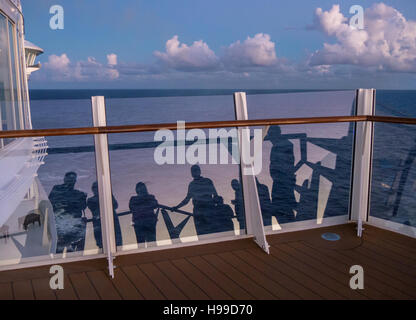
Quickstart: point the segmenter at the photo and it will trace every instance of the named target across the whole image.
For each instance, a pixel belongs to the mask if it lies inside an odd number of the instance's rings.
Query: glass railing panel
[[[34,129],[72,128],[77,127],[92,127],[93,125],[92,120],[91,99],[70,99],[66,100],[60,99],[53,99],[54,95],[44,95],[30,101],[31,115],[32,124]],[[50,148],[69,147],[74,147],[76,149],[80,147],[89,147],[89,150],[94,150],[93,145],[93,138],[87,135],[82,135],[78,136],[75,136],[69,139],[64,139],[54,136],[48,137],[48,144]],[[31,93],[32,97],[35,94]]]
[[[291,93],[271,94],[249,95],[247,97],[248,118],[251,119],[290,118],[318,117],[337,116],[347,116],[355,114],[355,91],[324,91],[320,92],[301,92]]]
[[[382,123],[374,123],[374,136],[371,189],[369,221],[381,226],[415,236],[416,218],[416,199],[415,195],[416,187],[416,126]],[[376,114],[381,116],[416,117],[416,91],[396,90],[378,90],[376,98]]]
[[[416,118],[416,90],[377,90],[376,97],[376,105],[375,112],[377,116],[386,116],[405,117],[409,117]]]
[[[107,125],[131,125],[140,124],[175,123],[179,120],[188,122],[207,121],[235,120],[235,115],[233,97],[231,93],[227,95],[211,96],[183,96],[161,97],[129,98],[118,98],[106,99],[106,105]],[[134,135],[125,136],[115,135],[109,136],[109,144],[135,142]],[[141,140],[153,141],[153,132],[140,134]]]
[[[119,145],[115,148],[110,145],[110,158],[112,189],[114,198],[117,203],[117,215],[118,221],[115,225],[118,250],[128,250],[188,243],[200,240],[230,237],[245,234],[245,224],[239,164],[231,159],[233,155],[238,161],[237,135],[235,129],[231,132],[229,128],[225,131],[230,132],[230,138],[218,139],[209,139],[208,130],[199,130],[197,141],[191,134],[196,132],[186,131],[187,141],[177,135],[177,131],[173,131],[164,138],[163,146],[160,141],[149,142],[149,136],[141,133],[133,134],[118,134],[117,141],[136,141],[135,144]],[[218,162],[222,153],[227,160],[223,165]],[[209,156],[213,157],[214,149],[218,159],[209,161]],[[184,150],[184,155],[178,162],[178,155]]]
[[[267,230],[283,230],[293,223],[298,223],[289,227],[301,226],[324,225],[328,223],[344,222],[348,220],[349,214],[353,142],[353,124],[346,123],[344,124],[324,124],[273,126],[262,128],[263,141],[262,146],[262,167],[260,173],[256,176],[258,193],[263,216],[263,223]]]
[[[5,148],[1,150],[0,167],[2,174],[0,181],[0,205],[2,209],[0,213],[0,265],[9,265],[52,260],[63,258],[94,255],[102,252],[101,231],[97,193],[93,186],[96,180],[95,157],[94,150],[85,153],[81,148],[68,150],[64,147],[58,148],[52,147],[47,149],[47,141],[43,138],[23,138],[15,140]],[[62,145],[74,145],[75,137],[59,137]],[[89,142],[93,146],[92,136]]]
[[[329,223],[339,223],[347,221],[349,216],[354,124],[350,123],[338,123],[336,124],[320,124],[294,125],[263,127],[262,170],[257,176],[257,187],[263,215],[263,220],[266,230],[282,230],[290,228],[307,227]],[[355,91],[329,91],[327,92],[305,92],[263,95],[248,95],[247,99],[249,119],[344,116],[355,114]]]

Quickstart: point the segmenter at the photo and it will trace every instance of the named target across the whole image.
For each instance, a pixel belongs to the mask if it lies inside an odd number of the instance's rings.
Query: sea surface
[[[312,220],[319,224],[327,217],[348,217],[354,125],[347,124],[334,124],[283,126],[279,128],[258,128],[263,130],[262,169],[257,178],[265,225],[276,230],[292,222]],[[233,96],[234,90],[31,90],[30,94],[33,127],[37,129],[92,126],[90,96],[103,95],[106,99],[107,125],[165,123],[182,121],[214,121],[235,119]],[[375,124],[374,149],[370,215],[401,224],[416,226],[416,127],[393,124]],[[109,134],[111,176],[113,193],[119,204],[118,212],[129,212],[129,198],[135,195],[135,185],[142,181],[161,204],[169,208],[178,204],[186,197],[191,180],[191,164],[171,165],[157,165],[154,160],[154,133]],[[354,113],[354,91],[272,90],[246,90],[249,119],[350,115]],[[65,172],[77,172],[76,188],[92,196],[91,186],[96,179],[94,144],[92,136],[71,136],[67,137],[48,137],[49,154],[39,172],[39,177],[48,195],[54,185],[62,184]],[[224,164],[212,165],[201,163],[201,176],[211,179],[218,193],[223,199],[224,203],[237,213],[236,203],[240,197],[232,186],[233,179],[239,181],[240,169],[238,164]],[[376,114],[405,117],[416,117],[416,91],[387,91],[379,90],[376,99]],[[158,229],[158,241],[171,240],[172,234],[168,226]],[[195,236],[195,229],[187,223],[180,231],[181,237]],[[183,221],[183,215],[171,214],[172,226],[179,226]],[[192,201],[181,209],[192,214]],[[272,174],[273,169],[278,167],[277,174]],[[280,132],[277,139],[272,132]],[[126,242],[135,242],[134,237]]]

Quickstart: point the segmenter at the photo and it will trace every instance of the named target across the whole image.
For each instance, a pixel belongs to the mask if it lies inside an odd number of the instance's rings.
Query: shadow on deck
[[[251,239],[239,240],[145,253],[120,256],[115,259],[116,268],[114,281],[108,277],[106,259],[100,259],[81,262],[64,264],[65,276],[65,290],[52,291],[49,287],[49,267],[44,267],[0,272],[0,299],[183,299],[356,299],[416,299],[416,240],[394,233],[373,227],[367,226],[362,239],[355,237],[355,226],[351,224],[338,226],[269,236],[268,240],[271,247],[271,254],[267,255],[255,245]],[[349,270],[352,265],[361,265],[364,269],[364,290],[352,290],[349,286],[350,277]],[[325,241],[320,237],[323,232],[335,232],[342,236],[341,240],[334,242]]]

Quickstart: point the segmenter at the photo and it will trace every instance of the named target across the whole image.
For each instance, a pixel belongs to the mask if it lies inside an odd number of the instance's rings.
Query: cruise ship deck
[[[251,299],[416,299],[416,240],[396,233],[366,225],[362,239],[356,236],[355,224],[342,225],[268,236],[270,247],[270,255],[265,254],[251,239],[247,239],[121,256],[116,258],[115,279],[109,279],[106,259],[63,264],[65,272],[65,290],[51,290],[49,286],[49,266],[0,272],[0,299],[34,299],[38,300],[51,299],[161,299],[180,300],[235,299],[240,300]],[[354,265],[361,265],[364,270],[364,290],[352,290],[349,285],[350,277],[349,268]],[[333,242],[324,240],[320,236],[326,232],[335,232],[341,236],[341,240]]]

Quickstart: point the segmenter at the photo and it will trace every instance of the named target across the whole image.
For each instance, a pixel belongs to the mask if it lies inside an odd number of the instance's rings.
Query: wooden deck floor
[[[117,257],[115,279],[111,280],[107,275],[106,263],[105,259],[64,264],[65,276],[65,290],[52,291],[49,287],[49,267],[0,272],[0,299],[217,299],[412,299],[416,299],[416,240],[383,230],[367,226],[362,240],[356,237],[353,224],[270,236],[268,240],[271,246],[271,254],[267,255],[256,246],[251,239],[233,241]],[[364,290],[351,290],[349,286],[350,275],[349,270],[352,265],[361,265],[364,269]],[[342,239],[336,242],[329,242],[321,239],[320,234],[331,231],[340,234]]]

